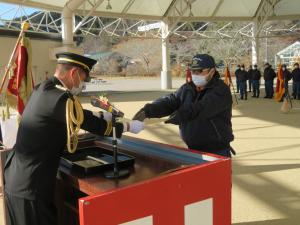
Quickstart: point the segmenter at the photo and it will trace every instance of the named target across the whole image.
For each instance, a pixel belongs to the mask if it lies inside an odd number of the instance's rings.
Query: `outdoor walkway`
[[[232,201],[232,223],[236,225],[300,225],[300,173],[300,101],[294,101],[296,109],[287,114],[280,113],[280,108],[281,104],[269,99],[258,98],[258,99],[249,97],[249,101],[240,101],[238,105],[233,108],[233,126],[235,139],[232,145],[238,154],[233,159],[233,178]],[[125,112],[125,117],[130,118],[146,103],[151,101],[170,92],[166,91],[159,91],[159,86],[155,89],[147,89],[149,83],[145,80],[144,88],[150,91],[118,92],[112,92],[108,90],[106,92],[110,101],[114,103],[117,107]],[[162,119],[152,119],[146,121],[146,129],[137,135],[130,135],[141,138],[180,146],[185,146],[183,142],[179,138],[177,126],[164,124]],[[88,97],[83,97],[82,101],[85,108],[98,110],[90,106]],[[121,84],[127,87],[135,84],[132,82]],[[178,86],[184,81],[178,81]]]

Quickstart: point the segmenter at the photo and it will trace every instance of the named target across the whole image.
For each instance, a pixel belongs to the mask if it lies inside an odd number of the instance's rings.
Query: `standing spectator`
[[[285,64],[283,64],[282,67],[283,74],[284,84],[285,92],[283,97],[287,97],[289,95],[288,84],[289,80],[291,80],[292,76],[291,72],[288,70]],[[283,98],[282,99],[283,101]]]
[[[241,70],[238,77],[239,81],[240,89],[240,99],[243,100],[243,99],[247,100],[247,78],[248,74],[246,70],[245,72],[245,67],[243,64],[241,67]]]
[[[257,65],[254,65],[254,68],[252,72],[252,77],[253,89],[253,93],[252,97],[254,97],[259,98],[260,92],[260,84],[261,74],[259,70],[257,69]]]
[[[300,97],[300,72],[299,65],[300,64],[296,63],[294,64],[294,68],[292,72],[293,86],[293,94],[292,94],[294,99],[296,99],[296,97],[299,101]]]
[[[237,65],[237,68],[235,72],[236,82],[236,86],[237,90],[236,93],[239,93],[240,88],[239,79],[239,75],[241,71],[240,65]]]
[[[253,83],[253,80],[252,75],[253,77],[252,72],[253,72],[252,65],[249,65],[248,74],[248,78],[249,92],[251,92]]]
[[[263,98],[273,98],[274,93],[274,89],[273,84],[274,86],[274,80],[276,76],[275,72],[272,67],[269,63],[265,63],[264,68],[264,72],[265,88],[266,96]]]

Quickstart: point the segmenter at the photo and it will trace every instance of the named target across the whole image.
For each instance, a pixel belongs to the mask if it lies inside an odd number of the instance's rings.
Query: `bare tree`
[[[161,41],[158,39],[128,39],[130,40],[125,40],[121,42],[113,48],[113,50],[127,56],[131,58],[133,62],[143,62],[144,64],[145,69],[148,73],[160,71],[161,67]]]
[[[100,36],[94,36],[88,35],[87,37],[86,35],[83,41],[80,45],[81,49],[82,47],[84,51],[84,53],[90,53],[101,52],[110,51],[114,42],[114,41],[112,38],[105,35]]]

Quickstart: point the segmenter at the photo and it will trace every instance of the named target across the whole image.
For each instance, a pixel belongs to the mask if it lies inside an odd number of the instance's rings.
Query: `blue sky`
[[[0,18],[3,19],[8,20],[12,19],[15,15],[16,14],[16,17],[18,17],[25,14],[24,13],[22,10],[16,10],[18,9],[18,5],[3,3],[0,2]],[[27,15],[29,15],[34,12],[38,10],[33,8],[23,6],[23,8]],[[9,10],[10,10],[9,12],[5,13],[5,12]],[[16,13],[17,12],[17,15]]]

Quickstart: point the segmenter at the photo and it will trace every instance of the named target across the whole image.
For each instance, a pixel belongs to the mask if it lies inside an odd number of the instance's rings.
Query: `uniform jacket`
[[[296,68],[298,69],[293,69],[292,74],[292,78],[294,82],[300,82],[300,68]]]
[[[290,71],[286,69],[283,71],[283,76],[285,85],[287,88],[288,84],[288,81],[292,79],[292,75]]]
[[[255,80],[260,80],[261,78],[261,74],[259,70],[257,69],[253,69],[252,72],[252,79]]]
[[[248,75],[247,73],[247,78],[248,80],[252,80],[253,78],[253,69],[251,68],[247,71]]]
[[[19,127],[16,142],[14,149],[8,157],[5,167],[5,190],[10,194],[19,197],[32,200],[37,198],[42,199],[47,199],[53,202],[57,170],[59,166],[60,156],[66,145],[67,136],[66,131],[66,102],[69,97],[73,97],[69,93],[55,87],[55,85],[62,85],[57,78],[53,77],[36,86],[33,91],[23,113]],[[108,123],[103,119],[94,116],[91,111],[84,110],[84,121],[81,128],[96,134],[102,135],[105,131]],[[123,128],[123,124],[118,124],[117,130],[119,137]]]
[[[268,67],[264,69],[264,80],[275,80],[273,79],[277,76],[276,75],[274,71],[273,68],[269,67]]]
[[[179,125],[180,131],[182,138],[189,148],[210,152],[217,150],[222,150],[229,147],[229,143],[233,140],[232,126],[231,122],[232,112],[232,99],[230,89],[223,81],[219,79],[219,75],[215,74],[211,81],[207,84],[205,89],[199,92],[197,91],[193,82],[182,85],[177,91],[173,93],[158,99],[150,104],[146,104],[144,108],[145,112],[147,118],[158,118],[171,115],[167,122]]]
[[[248,78],[248,72],[244,70],[241,70],[239,73],[238,77],[237,78],[238,80],[242,82],[247,80]]]
[[[235,74],[236,80],[239,80],[239,75],[241,71],[240,67],[239,69],[236,69]]]

